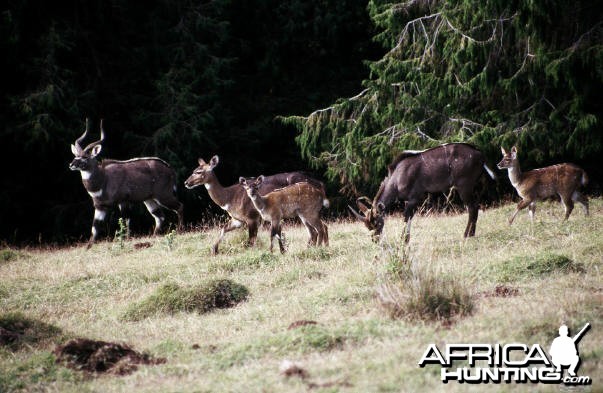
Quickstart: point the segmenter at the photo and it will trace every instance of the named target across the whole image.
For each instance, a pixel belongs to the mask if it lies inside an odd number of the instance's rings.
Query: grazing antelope
[[[519,211],[528,207],[530,218],[533,223],[535,208],[535,201],[559,195],[565,208],[565,221],[569,218],[574,206],[574,200],[582,204],[586,215],[589,214],[588,198],[577,190],[582,186],[587,186],[588,178],[586,172],[575,164],[564,163],[533,170],[522,173],[517,156],[517,149],[514,145],[509,153],[501,146],[503,158],[497,165],[499,169],[507,168],[510,181],[522,199],[517,206],[515,211],[509,219],[511,225]]]
[[[101,119],[100,127],[101,139],[84,147],[80,147],[88,132],[88,119],[86,119],[86,130],[71,146],[71,150],[75,157],[69,165],[70,170],[80,171],[84,187],[92,199],[95,210],[88,248],[93,244],[97,237],[100,229],[100,224],[104,221],[108,208],[118,205],[129,227],[128,206],[130,202],[143,202],[149,212],[155,219],[154,235],[159,233],[165,217],[161,207],[174,211],[178,217],[178,227],[182,228],[182,219],[183,206],[175,196],[176,188],[176,173],[166,162],[156,157],[139,158],[123,161],[106,159],[99,162],[97,156],[101,151],[104,138],[104,132]]]
[[[249,235],[248,246],[254,246],[257,235],[257,231],[261,223],[261,217],[243,188],[239,183],[226,187],[221,185],[214,171],[219,162],[219,158],[216,154],[207,164],[202,158],[198,159],[198,166],[184,183],[187,189],[192,189],[201,185],[205,186],[211,199],[219,206],[227,212],[232,219],[222,227],[219,237],[212,248],[212,253],[217,255],[219,245],[226,233],[247,224]],[[323,183],[312,178],[303,172],[288,172],[266,177],[259,191],[264,194],[278,188],[302,181],[310,182],[320,188],[324,189]]]
[[[249,198],[263,219],[270,222],[270,251],[273,252],[273,243],[275,236],[278,240],[281,253],[285,253],[281,231],[281,221],[285,218],[299,217],[307,229],[309,236],[308,245],[328,245],[328,228],[320,219],[320,211],[323,206],[328,208],[329,204],[323,189],[307,182],[298,183],[272,191],[262,196],[259,190],[264,180],[264,175],[254,179],[246,179],[242,177],[238,180],[244,188]]]
[[[388,167],[388,174],[382,182],[378,191],[372,202],[365,197],[358,198],[357,204],[363,215],[349,207],[353,214],[366,225],[371,232],[373,241],[378,241],[384,226],[384,213],[386,208],[397,200],[405,200],[404,219],[406,223],[404,241],[409,242],[411,221],[419,204],[424,198],[426,193],[444,192],[453,187],[457,190],[469,213],[469,219],[463,237],[474,236],[478,214],[478,205],[474,193],[475,186],[484,169],[494,179],[496,175],[487,167],[483,154],[473,146],[463,143],[450,143],[422,151],[403,151]]]

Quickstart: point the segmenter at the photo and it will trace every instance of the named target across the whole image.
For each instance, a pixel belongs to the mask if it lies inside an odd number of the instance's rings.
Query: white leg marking
[[[151,199],[147,200],[145,200],[144,203],[147,209],[155,219],[155,228],[160,228],[161,226],[162,221],[163,221],[161,217],[155,215],[153,212],[154,211],[160,207],[160,206],[155,200]]]
[[[97,220],[101,221],[104,220],[105,216],[106,216],[106,212],[105,211],[96,209],[94,215],[94,219]]]
[[[91,231],[93,238],[96,238],[97,237],[97,233],[98,233],[95,227],[93,226]]]

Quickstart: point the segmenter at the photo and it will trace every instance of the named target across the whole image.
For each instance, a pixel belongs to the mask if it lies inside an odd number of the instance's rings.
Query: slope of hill
[[[522,213],[511,227],[506,220],[515,207],[508,205],[480,212],[476,238],[462,240],[467,214],[426,214],[415,217],[410,245],[406,251],[400,247],[402,220],[395,216],[387,218],[383,245],[373,244],[364,226],[357,222],[343,221],[329,222],[330,247],[306,248],[306,230],[295,224],[284,227],[289,251],[284,255],[268,253],[268,231],[261,230],[256,248],[245,250],[246,231],[228,233],[219,256],[210,256],[210,248],[218,229],[97,243],[89,252],[82,246],[50,250],[0,250],[0,334],[0,391],[116,392],[121,391],[243,391],[247,392],[320,391],[513,391],[518,385],[473,385],[441,382],[439,365],[418,366],[418,362],[431,342],[441,349],[452,343],[538,343],[547,351],[561,324],[568,324],[573,335],[588,321],[593,327],[580,339],[581,375],[591,376],[595,390],[603,383],[603,199],[593,199],[589,218],[578,207],[567,222],[562,222],[563,207],[556,203],[540,203],[534,224]],[[437,318],[408,315],[394,320],[378,294],[386,283],[397,283],[402,304],[406,286],[417,282],[391,279],[404,263],[408,271],[419,271],[434,280],[444,277],[470,295],[466,314]],[[128,375],[92,375],[55,363],[54,347],[76,337],[123,343],[167,361],[143,366]],[[222,278],[245,289],[242,302],[213,310],[207,305],[207,297],[189,292]],[[550,391],[558,389],[555,385],[527,384],[522,389]],[[202,297],[203,308],[194,308]]]

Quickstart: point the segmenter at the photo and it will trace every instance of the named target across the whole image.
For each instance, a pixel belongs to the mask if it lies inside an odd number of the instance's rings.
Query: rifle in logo
[[[559,329],[559,336],[553,340],[549,353],[550,353],[552,363],[556,366],[556,371],[561,372],[563,366],[569,366],[568,372],[571,377],[576,376],[576,370],[580,362],[577,346],[578,341],[582,338],[582,336],[590,327],[590,323],[587,323],[573,338],[569,337],[569,330],[567,325],[561,325]]]

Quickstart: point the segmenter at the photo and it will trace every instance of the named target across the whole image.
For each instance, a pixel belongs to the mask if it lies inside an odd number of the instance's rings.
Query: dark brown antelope
[[[587,174],[583,169],[573,164],[564,163],[533,170],[522,173],[517,156],[517,149],[514,145],[509,153],[501,146],[503,157],[498,165],[499,169],[508,169],[508,173],[511,183],[522,199],[517,206],[515,211],[509,219],[509,225],[512,223],[519,211],[527,207],[532,223],[534,218],[536,201],[559,196],[565,208],[565,221],[569,218],[574,206],[574,200],[582,204],[586,215],[589,214],[588,198],[578,191],[581,186],[586,186],[588,182]]]
[[[242,177],[238,180],[244,188],[249,198],[263,219],[270,222],[270,251],[273,252],[273,244],[274,238],[278,239],[281,254],[285,252],[281,230],[282,219],[299,217],[302,222],[306,227],[309,236],[308,245],[328,245],[328,228],[320,219],[320,211],[323,207],[328,207],[329,203],[323,189],[307,182],[298,183],[272,191],[262,196],[260,192],[260,188],[264,181],[264,175],[254,179],[246,179]]]
[[[247,224],[249,235],[248,246],[253,246],[257,236],[257,232],[261,222],[261,217],[243,188],[239,183],[226,187],[221,185],[214,171],[219,162],[219,158],[216,154],[207,164],[202,158],[197,159],[199,165],[185,182],[186,188],[191,189],[204,184],[210,197],[214,202],[228,213],[231,218],[222,228],[219,237],[212,248],[212,253],[217,255],[219,245],[226,233],[243,226]],[[302,181],[308,181],[320,188],[324,188],[320,181],[313,179],[303,172],[289,172],[266,177],[260,189],[260,193],[264,194],[278,188]]]
[[[445,192],[452,187],[458,192],[469,213],[469,219],[465,230],[464,237],[474,236],[478,214],[478,205],[474,193],[474,189],[484,169],[494,179],[496,175],[487,167],[483,154],[473,146],[463,143],[450,143],[422,151],[403,151],[388,167],[388,174],[382,182],[378,191],[372,202],[365,197],[358,198],[357,205],[363,214],[356,212],[353,208],[349,207],[355,216],[366,225],[371,232],[374,241],[378,241],[384,226],[384,214],[387,207],[397,200],[405,201],[404,218],[406,224],[404,238],[405,242],[409,242],[411,221],[419,204],[424,198],[426,193]]]
[[[183,207],[176,197],[176,173],[165,161],[155,157],[139,158],[123,161],[105,159],[99,162],[97,156],[101,151],[104,138],[104,132],[101,119],[100,127],[101,139],[84,147],[80,147],[88,132],[88,118],[85,132],[70,147],[75,157],[68,168],[80,171],[84,187],[92,199],[95,210],[90,238],[88,244],[88,249],[93,244],[97,237],[100,229],[100,224],[104,221],[108,209],[118,204],[128,226],[130,220],[127,216],[129,202],[143,202],[148,210],[155,220],[154,234],[159,233],[165,217],[161,207],[174,211],[178,216],[178,226],[182,227],[182,215]]]

